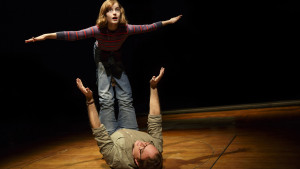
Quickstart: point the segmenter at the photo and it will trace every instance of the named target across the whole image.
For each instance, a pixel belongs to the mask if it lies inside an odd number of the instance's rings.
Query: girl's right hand
[[[25,43],[28,43],[33,42],[46,40],[46,36],[44,35],[40,35],[42,36],[34,37],[33,37],[27,40],[25,40]]]

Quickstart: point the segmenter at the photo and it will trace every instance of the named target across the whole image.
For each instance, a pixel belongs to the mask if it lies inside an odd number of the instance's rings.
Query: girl
[[[156,30],[166,25],[175,23],[183,16],[181,15],[177,16],[165,21],[162,21],[147,25],[132,25],[128,24],[125,14],[124,8],[121,5],[117,0],[106,0],[101,6],[99,15],[95,26],[90,27],[79,31],[66,31],[44,34],[24,41],[25,43],[41,41],[48,39],[53,39],[73,41],[89,38],[96,38],[96,41],[94,45],[94,57],[96,64],[98,92],[100,107],[100,119],[106,128],[110,135],[119,128],[126,128],[138,130],[138,126],[136,120],[135,110],[132,104],[133,101],[132,96],[131,87],[127,76],[124,70],[124,67],[121,61],[121,55],[120,48],[128,36],[135,34]],[[118,122],[116,119],[114,113],[114,93],[113,86],[115,86],[116,97],[118,100],[119,109]]]

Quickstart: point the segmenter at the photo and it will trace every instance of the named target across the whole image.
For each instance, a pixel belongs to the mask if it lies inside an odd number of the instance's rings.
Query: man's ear
[[[134,159],[136,164],[137,164],[138,167],[139,165],[138,160],[136,159]]]

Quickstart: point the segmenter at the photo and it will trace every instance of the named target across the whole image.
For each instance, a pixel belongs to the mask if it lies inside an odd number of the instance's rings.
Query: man
[[[93,95],[92,91],[84,86],[79,78],[76,79],[77,85],[81,92],[85,95],[89,118],[94,137],[100,149],[102,155],[108,165],[113,168],[120,168],[124,169],[129,168],[162,168],[162,154],[163,147],[162,130],[161,121],[162,123],[157,85],[161,79],[164,73],[164,68],[161,68],[159,75],[156,78],[154,75],[150,81],[150,97],[148,121],[148,133],[126,128],[126,126],[124,127],[117,126],[116,131],[110,135],[106,130],[105,126],[99,119],[98,112],[94,103]],[[133,120],[129,118],[117,119],[124,121],[123,122]]]

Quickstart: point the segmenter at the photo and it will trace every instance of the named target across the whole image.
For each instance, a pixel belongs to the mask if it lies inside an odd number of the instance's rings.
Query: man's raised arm
[[[150,107],[149,114],[152,115],[160,115],[160,107],[159,98],[158,94],[157,85],[163,76],[164,72],[164,68],[162,67],[160,70],[160,72],[158,76],[156,78],[154,75],[150,81],[150,101],[149,105]]]
[[[88,110],[88,114],[91,126],[93,129],[98,128],[100,127],[101,123],[99,119],[98,113],[96,107],[94,103],[93,95],[92,91],[88,88],[85,88],[82,83],[82,82],[78,77],[76,80],[77,86],[81,92],[85,95],[86,99],[87,108]]]
[[[90,123],[93,133],[94,136],[100,149],[101,154],[102,154],[104,159],[109,166],[110,164],[110,167],[114,167],[113,166],[114,159],[117,153],[116,146],[114,146],[114,143],[105,128],[101,123],[99,119],[98,114],[96,107],[94,103],[93,95],[92,91],[88,88],[84,87],[81,80],[78,77],[76,80],[77,86],[81,92],[85,95],[88,112],[89,119]]]

